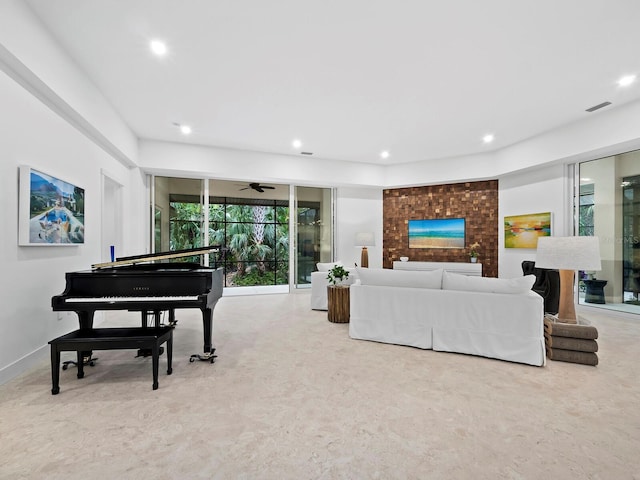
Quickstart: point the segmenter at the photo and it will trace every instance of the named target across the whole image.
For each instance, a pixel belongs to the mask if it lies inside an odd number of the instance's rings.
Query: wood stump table
[[[328,309],[328,321],[335,323],[348,323],[350,318],[350,289],[348,285],[330,285],[327,287]]]

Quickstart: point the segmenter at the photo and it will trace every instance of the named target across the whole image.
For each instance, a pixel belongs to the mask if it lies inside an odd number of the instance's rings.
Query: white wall
[[[504,223],[502,219],[506,216],[545,212],[552,212],[552,235],[557,236],[573,235],[569,227],[571,223],[571,215],[567,205],[567,199],[570,194],[568,184],[569,180],[565,165],[556,164],[521,173],[513,174],[504,177],[499,180],[499,225],[498,236],[499,242],[498,277],[503,278],[510,278],[522,276],[521,262],[525,260],[535,260],[536,249],[504,249]]]
[[[137,139],[96,87],[87,78],[72,59],[63,51],[55,40],[43,26],[23,0],[1,0],[0,5],[0,68],[10,75],[15,80],[52,107],[56,109],[78,128],[95,137],[101,146],[126,165],[134,168],[137,155]]]
[[[360,265],[361,253],[362,249],[354,245],[356,233],[363,232],[375,232],[375,246],[368,247],[369,268],[382,268],[382,236],[383,214],[382,189],[378,188],[366,188],[344,187],[337,189],[336,208],[336,260],[341,260],[346,266],[352,266],[356,263]]]
[[[230,149],[148,140],[140,140],[139,145],[138,161],[140,168],[158,175],[185,177],[196,177],[215,178],[223,180],[236,180],[293,184],[304,186],[364,186],[381,185],[383,181],[382,171],[380,167],[353,162],[345,162],[285,155],[244,151]]]
[[[496,151],[473,155],[409,164],[388,166],[383,173],[385,181],[382,185],[388,188],[415,185],[428,185],[500,178],[515,172],[561,163],[565,164],[600,158],[640,148],[640,124],[637,120],[640,116],[640,100],[609,110],[600,111],[594,114],[585,114],[584,120],[561,127]]]
[[[0,383],[4,382],[48,353],[47,341],[77,328],[78,322],[74,314],[59,315],[51,310],[51,296],[62,293],[65,286],[64,272],[87,269],[92,263],[100,262],[101,214],[101,168],[113,172],[130,188],[130,172],[120,162],[116,161],[2,72],[0,72],[0,103],[2,107],[0,118],[0,150],[2,157],[0,164],[0,181],[3,207],[0,211],[0,224],[4,226],[0,251],[0,263],[3,267],[2,286],[0,293]],[[80,246],[56,247],[38,246],[18,247],[18,166],[28,165],[81,187],[85,188],[85,244]]]
[[[0,245],[0,258],[4,271],[0,296],[3,306],[0,315],[0,384],[24,371],[48,353],[48,340],[78,327],[76,314],[59,314],[51,310],[51,296],[62,293],[65,286],[65,272],[85,269],[101,260],[102,175],[106,174],[122,185],[121,237],[120,256],[131,252],[140,253],[148,237],[147,213],[148,199],[144,174],[134,166],[137,155],[137,139],[96,88],[52,38],[24,2],[17,0],[3,0],[0,4],[0,103],[2,110],[0,117],[0,182],[3,207],[0,211],[0,222],[4,227]],[[64,247],[18,246],[18,166],[25,164],[85,188],[85,245]]]

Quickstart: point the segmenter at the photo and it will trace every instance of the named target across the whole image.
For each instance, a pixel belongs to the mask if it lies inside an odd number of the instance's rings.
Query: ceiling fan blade
[[[275,189],[275,187],[271,186],[263,186],[265,185],[261,186],[261,188],[266,189]]]
[[[262,187],[258,186],[257,185],[254,189],[259,192],[262,193],[264,193],[264,191]]]

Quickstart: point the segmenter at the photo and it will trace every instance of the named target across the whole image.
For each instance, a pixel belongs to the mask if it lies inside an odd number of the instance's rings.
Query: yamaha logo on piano
[[[133,291],[138,292],[145,291],[149,291],[150,289],[150,287],[148,286],[136,286],[138,287],[133,287]]]

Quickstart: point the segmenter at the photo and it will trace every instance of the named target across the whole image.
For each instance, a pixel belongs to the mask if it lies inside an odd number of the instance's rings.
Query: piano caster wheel
[[[51,393],[53,394],[51,395],[55,395],[59,394],[60,390],[60,388],[58,387],[56,388],[52,388]]]
[[[191,356],[188,362],[193,363],[196,359],[202,361],[208,361],[212,364],[214,363],[214,359],[218,357],[212,353],[214,352],[209,352],[207,353],[202,354],[204,355],[197,354],[191,355]]]

